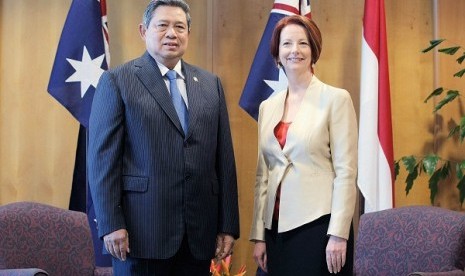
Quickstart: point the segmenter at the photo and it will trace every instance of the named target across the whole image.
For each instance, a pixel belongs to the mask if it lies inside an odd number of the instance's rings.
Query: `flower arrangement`
[[[211,276],[244,276],[246,272],[246,268],[243,264],[239,269],[237,273],[237,274],[232,275],[230,272],[231,266],[231,254],[224,259],[219,262],[215,262],[215,260],[211,260],[210,272]]]

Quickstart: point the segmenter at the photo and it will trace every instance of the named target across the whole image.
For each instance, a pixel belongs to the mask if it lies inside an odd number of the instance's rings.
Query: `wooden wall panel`
[[[255,53],[264,30],[273,2],[274,1],[252,0],[249,1],[215,1],[213,20],[213,71],[221,77],[225,90],[232,131],[238,176],[241,229],[241,239],[237,242],[234,256],[235,270],[242,264],[246,264],[251,275],[256,267],[252,258],[253,244],[248,241],[253,207],[253,195],[257,154],[257,133],[256,122],[244,111],[237,105],[250,69]]]
[[[142,16],[148,1],[143,0],[131,1],[115,1],[109,0],[107,3],[107,9],[109,29],[110,45],[110,52],[111,58],[110,67],[113,68],[123,63],[138,57],[145,51],[145,43],[139,35],[139,25],[142,21]]]
[[[428,141],[432,139],[429,128],[431,110],[423,103],[426,93],[431,90],[433,78],[433,58],[421,53],[432,36],[433,27],[431,2],[420,0],[412,1],[386,1],[386,10],[388,41],[392,112],[392,116],[394,147],[394,159],[407,155],[420,155],[424,152],[433,149]],[[397,179],[395,188],[396,206],[412,205],[416,204],[423,205],[429,205],[429,195],[428,184],[424,178],[419,178],[407,197],[405,191],[405,170],[401,168],[401,173]],[[417,139],[424,137],[425,141]]]
[[[465,115],[465,103],[463,97],[459,99],[441,109],[434,122],[432,117],[430,117],[430,123],[435,125],[435,129],[434,150],[440,155],[449,160],[461,160],[465,159],[465,144],[462,144],[456,139],[447,138],[450,128],[454,125],[453,118],[457,124],[459,118]],[[465,26],[465,19],[462,12],[465,8],[465,1],[457,1],[437,0],[438,8],[437,12],[438,16],[438,38],[442,38],[447,39],[442,46],[443,47],[459,45],[465,47],[465,34],[461,26]],[[465,68],[464,63],[460,65],[456,63],[455,59],[465,52],[465,48],[462,47],[457,54],[452,57],[442,54],[438,54],[437,74],[437,87],[441,86],[447,89],[452,89],[459,90],[465,96],[465,78],[461,78],[453,77],[453,74]],[[460,206],[458,189],[456,187],[457,183],[455,175],[451,181],[447,181],[440,184],[440,189],[435,204],[449,209],[460,210],[464,209]],[[440,20],[445,18],[451,18],[451,20]],[[437,99],[434,103],[438,103]]]
[[[1,68],[0,99],[0,204],[23,200],[40,201],[63,207],[68,206],[72,175],[77,135],[77,125],[68,112],[47,93],[47,87],[59,36],[70,1],[51,1],[1,0],[1,41],[0,64]]]
[[[47,93],[46,89],[59,38],[71,0],[55,1],[0,0],[0,204],[23,200],[38,201],[67,208],[71,184],[78,125],[68,112]],[[250,275],[256,267],[252,259],[252,245],[248,240],[252,216],[257,144],[256,123],[237,105],[274,0],[188,0],[192,8],[193,26],[185,59],[219,75],[224,85],[232,129],[238,173],[242,236],[236,245],[234,260],[235,265],[247,264]],[[425,105],[422,101],[433,88],[433,56],[419,53],[432,37],[432,2],[421,0],[391,0],[386,3],[395,158],[410,154],[420,155],[432,150],[442,134],[432,137],[435,122],[431,113],[431,105]],[[316,68],[317,76],[327,83],[347,89],[351,94],[358,114],[361,27],[364,1],[312,0],[312,14],[323,33],[323,52]],[[138,28],[147,0],[107,1],[110,35],[111,68],[141,55],[146,48],[139,36]],[[440,34],[464,46],[464,38],[460,28],[464,23],[460,12],[465,4],[459,1],[439,0]],[[409,196],[405,196],[404,173],[396,183],[397,206],[418,204],[429,205],[429,192],[426,181],[416,183]],[[438,205],[457,209],[455,187],[451,186],[438,196]],[[449,64],[441,61],[439,68],[441,82],[449,76]],[[440,152],[455,155],[458,145],[438,148]],[[455,109],[451,114],[463,111]]]
[[[360,69],[360,58],[361,54],[360,50],[362,31],[363,5],[363,1],[341,1],[316,0],[311,1],[312,7],[312,17],[318,25],[322,33],[323,41],[323,47],[321,56],[315,67],[315,73],[319,79],[331,85],[343,88],[349,91],[354,102],[355,108],[358,115],[359,107]]]
[[[388,27],[392,25],[389,35],[390,70],[391,76],[391,95],[393,103],[393,123],[395,150],[395,159],[408,155],[422,156],[432,153],[437,153],[448,159],[464,158],[464,152],[458,142],[447,138],[449,126],[449,118],[453,116],[458,117],[460,112],[459,102],[446,108],[435,117],[432,112],[434,105],[438,102],[432,100],[425,104],[423,100],[434,90],[434,78],[438,79],[440,85],[444,85],[448,87],[464,88],[463,80],[451,79],[451,68],[459,68],[452,60],[439,56],[438,70],[435,72],[434,56],[433,52],[424,54],[420,51],[428,46],[430,40],[434,38],[433,26],[434,14],[433,0],[426,6],[424,1],[419,0],[414,6],[412,2],[386,1],[388,16]],[[457,26],[463,25],[464,21],[460,13],[460,8],[465,3],[448,1],[438,1],[438,10],[437,17],[439,37],[451,37],[452,41],[464,45],[464,35]],[[415,205],[430,205],[430,191],[428,187],[428,179],[425,174],[420,176],[407,197],[405,190],[405,183],[406,173],[403,168],[396,182],[396,206]],[[450,179],[440,184],[439,193],[434,204],[450,209],[461,210],[456,183]]]

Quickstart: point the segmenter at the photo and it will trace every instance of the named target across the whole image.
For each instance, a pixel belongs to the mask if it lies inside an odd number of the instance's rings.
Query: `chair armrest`
[[[26,268],[22,269],[0,269],[0,276],[48,276],[49,274],[45,271],[41,269],[35,268]]]
[[[442,272],[414,272],[407,275],[409,276],[465,276],[465,272],[461,270],[457,269],[457,270]]]
[[[96,267],[94,271],[94,276],[111,276],[113,275],[113,271],[112,267]]]

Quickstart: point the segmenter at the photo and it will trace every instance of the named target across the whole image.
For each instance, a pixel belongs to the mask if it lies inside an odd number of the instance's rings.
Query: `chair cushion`
[[[51,275],[93,275],[95,266],[94,253],[90,229],[86,214],[59,208],[43,204],[30,202],[18,202],[0,206],[0,269],[15,268],[29,268],[33,267],[43,269]]]
[[[457,269],[463,270],[465,266],[465,214],[441,208],[429,206],[411,206],[386,210],[362,215],[360,219],[359,231],[356,246],[354,269],[356,275],[406,275],[415,271],[432,272],[439,272],[452,271]]]

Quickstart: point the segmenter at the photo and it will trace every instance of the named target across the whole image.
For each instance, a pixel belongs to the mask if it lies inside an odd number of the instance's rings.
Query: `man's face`
[[[146,48],[150,55],[157,61],[172,69],[182,57],[187,47],[188,43],[189,30],[188,28],[186,14],[180,7],[160,6],[154,11],[148,29],[142,23],[139,28],[142,39],[146,42]]]

